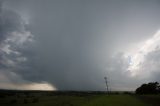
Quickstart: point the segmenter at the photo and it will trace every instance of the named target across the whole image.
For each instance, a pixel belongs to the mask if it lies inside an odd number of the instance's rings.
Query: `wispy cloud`
[[[160,61],[156,61],[158,60],[158,55],[159,55],[158,53],[160,49],[159,50],[160,44],[160,31],[157,31],[152,37],[140,43],[142,44],[139,48],[138,50],[134,50],[137,52],[132,53],[130,56],[131,59],[130,64],[128,68],[129,71],[131,71],[132,76],[138,76],[140,75],[143,79],[143,77],[147,77],[151,76],[154,71],[158,71],[158,65],[160,62]]]

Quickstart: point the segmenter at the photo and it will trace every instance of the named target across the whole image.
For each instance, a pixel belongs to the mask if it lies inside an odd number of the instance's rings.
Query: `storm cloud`
[[[0,87],[4,89],[6,84],[10,84],[10,86],[6,86],[6,88],[14,88],[18,84],[22,85],[21,89],[37,89],[41,86],[47,86],[43,89],[74,90],[105,90],[105,86],[104,77],[107,76],[109,83],[110,90],[133,90],[142,83],[148,81],[159,81],[159,51],[159,39],[160,33],[155,38],[155,34],[159,29],[160,23],[159,18],[160,20],[160,4],[157,0],[149,1],[136,1],[120,0],[122,1],[110,0],[102,1],[104,0],[75,0],[30,0],[6,0],[0,6],[0,60],[0,79],[4,79],[0,83]],[[149,40],[152,43],[145,43]]]

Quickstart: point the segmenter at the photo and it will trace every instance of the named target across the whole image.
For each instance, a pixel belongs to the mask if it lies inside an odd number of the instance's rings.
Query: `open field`
[[[0,106],[42,106],[159,106],[160,102],[160,95],[143,95],[125,94],[112,94],[108,95],[102,92],[50,92],[30,91],[7,91],[1,91],[0,94]]]

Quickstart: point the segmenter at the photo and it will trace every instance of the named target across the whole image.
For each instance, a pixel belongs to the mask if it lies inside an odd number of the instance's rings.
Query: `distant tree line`
[[[151,82],[147,84],[142,84],[141,86],[136,89],[136,94],[159,94],[160,92],[160,84],[157,82]]]

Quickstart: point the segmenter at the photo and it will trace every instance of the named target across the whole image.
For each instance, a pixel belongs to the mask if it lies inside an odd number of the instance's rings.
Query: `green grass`
[[[86,106],[150,106],[150,105],[133,96],[129,95],[110,95],[108,96],[100,96],[98,99],[97,97],[94,101],[87,103],[89,104],[83,105]]]
[[[144,96],[134,95],[126,95],[122,94],[116,95],[108,95],[102,94],[100,95],[49,95],[42,95],[24,96],[23,95],[5,96],[4,98],[0,98],[0,106],[159,106],[160,102],[160,95],[148,95]]]

